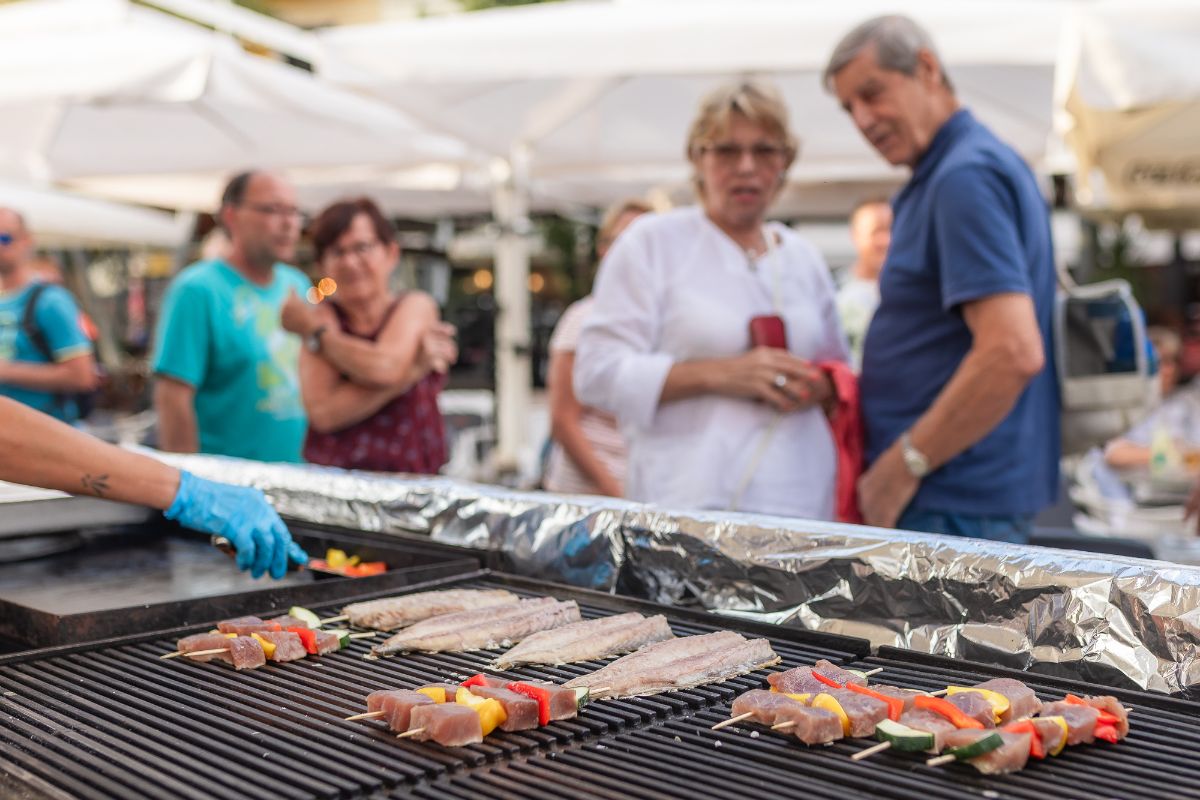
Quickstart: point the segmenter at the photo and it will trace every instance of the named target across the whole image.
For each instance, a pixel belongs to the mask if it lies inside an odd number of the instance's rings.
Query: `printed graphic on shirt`
[[[266,302],[250,287],[240,287],[235,291],[233,315],[238,327],[252,326],[255,335],[264,345],[267,360],[259,362],[256,366],[256,384],[261,393],[256,405],[257,410],[281,420],[300,417],[304,414],[295,366],[298,362],[300,343],[298,337],[289,334],[281,326],[278,308]]]

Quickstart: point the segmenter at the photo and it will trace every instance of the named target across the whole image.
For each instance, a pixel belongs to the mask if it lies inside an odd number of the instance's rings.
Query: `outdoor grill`
[[[366,640],[336,654],[239,673],[222,664],[158,659],[197,626],[0,658],[0,796],[27,798],[250,798],[427,797],[638,798],[767,796],[928,798],[993,797],[1200,798],[1193,765],[1200,756],[1200,703],[945,660],[887,648],[872,658],[864,640],[746,622],[484,571],[406,588],[503,587],[521,594],[577,599],[585,618],[621,612],[665,613],[680,636],[726,628],[771,639],[786,668],[824,658],[845,665],[886,669],[876,680],[925,690],[1007,674],[1026,680],[1045,699],[1077,694],[1113,693],[1132,708],[1130,736],[1118,745],[1077,746],[1010,776],[982,777],[969,767],[927,768],[918,757],[884,753],[858,763],[847,757],[868,744],[856,739],[810,749],[785,736],[743,725],[712,732],[710,726],[727,717],[733,696],[764,684],[763,672],[700,688],[646,698],[598,701],[582,709],[579,718],[520,733],[494,733],[482,744],[457,749],[397,739],[378,722],[344,722],[343,717],[363,711],[365,694],[380,688],[408,687],[485,672],[491,652],[421,654],[366,661]],[[549,668],[521,667],[502,674],[561,682],[600,665],[592,663]],[[348,596],[313,610],[335,615]],[[261,614],[286,610],[279,606],[251,609]]]

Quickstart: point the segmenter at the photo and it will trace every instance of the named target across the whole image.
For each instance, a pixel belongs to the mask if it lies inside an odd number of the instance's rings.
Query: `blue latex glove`
[[[303,565],[310,558],[293,540],[285,525],[260,490],[214,482],[197,477],[186,471],[181,471],[180,486],[172,504],[165,512],[165,517],[193,530],[226,537],[236,550],[236,565],[243,570],[250,570],[255,579],[268,572],[277,580],[286,574],[289,559]]]

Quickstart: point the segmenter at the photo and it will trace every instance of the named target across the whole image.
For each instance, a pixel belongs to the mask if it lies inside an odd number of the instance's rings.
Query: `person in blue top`
[[[11,209],[0,207],[0,394],[69,423],[75,421],[79,414],[73,395],[94,390],[99,380],[91,343],[81,327],[79,310],[67,289],[40,282],[31,259],[33,241],[23,216]]]
[[[1050,340],[1055,277],[1048,207],[1030,170],[1020,157],[961,106],[928,33],[906,16],[884,16],[860,24],[835,47],[824,80],[865,138],[890,164],[908,166],[912,176],[893,201],[894,227],[881,281],[881,302],[865,339],[861,389],[869,468],[859,482],[860,507],[868,524],[1018,542],[1027,541],[1035,513],[1054,501],[1058,489],[1059,400]]]
[[[153,368],[155,375],[154,406],[158,416],[158,442],[160,449],[176,452],[198,452],[275,462],[299,462],[307,423],[298,382],[299,338],[282,329],[279,310],[291,292],[305,293],[312,285],[304,274],[285,263],[294,257],[302,221],[293,188],[284,179],[266,172],[245,172],[233,178],[224,191],[218,218],[230,237],[226,257],[194,263],[179,273],[166,293],[156,334]]]

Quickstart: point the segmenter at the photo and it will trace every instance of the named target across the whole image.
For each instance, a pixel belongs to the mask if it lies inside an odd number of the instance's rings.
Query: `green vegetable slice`
[[[885,719],[877,724],[875,733],[878,740],[882,742],[890,742],[893,749],[906,752],[914,752],[932,750],[934,746],[934,736],[930,733],[918,730],[894,721]]]
[[[312,611],[306,608],[298,606],[294,606],[289,609],[288,615],[293,617],[302,621],[310,628],[316,629],[320,627],[320,617]]]
[[[981,737],[975,741],[963,746],[945,748],[944,754],[953,756],[959,760],[967,760],[984,755],[1003,746],[1004,742],[1002,737],[997,733],[993,732]]]

